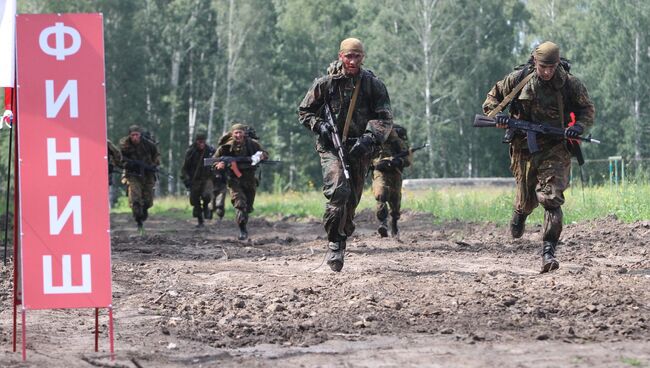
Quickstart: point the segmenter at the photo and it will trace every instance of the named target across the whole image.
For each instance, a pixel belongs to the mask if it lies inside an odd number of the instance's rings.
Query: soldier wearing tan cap
[[[354,232],[355,226],[353,222],[356,208],[360,200],[372,155],[386,139],[392,128],[392,115],[389,96],[385,86],[373,73],[362,68],[366,55],[364,46],[361,41],[355,38],[347,38],[341,42],[337,60],[330,64],[327,75],[317,79],[307,93],[299,107],[299,121],[317,136],[316,148],[320,157],[323,179],[323,192],[328,201],[324,216],[324,225],[328,239],[329,254],[327,263],[333,271],[340,272],[343,266],[347,238]],[[326,103],[331,110],[338,135],[341,140],[350,178],[346,179],[342,164],[332,141],[334,128],[328,122],[323,112]]]
[[[225,176],[231,199],[231,202],[236,212],[235,220],[240,230],[238,240],[248,240],[248,231],[247,226],[249,215],[254,209],[254,204],[257,187],[260,183],[255,175],[257,166],[249,162],[235,162],[228,164],[223,161],[219,161],[213,166],[221,175]],[[251,130],[249,126],[241,123],[234,123],[231,128],[229,133],[221,137],[214,157],[218,158],[223,156],[236,157],[250,157],[261,151],[261,160],[268,160],[268,153],[264,150],[259,142],[250,135]]]
[[[496,115],[497,126],[505,129],[509,117],[520,119],[566,129],[564,134],[568,138],[574,138],[582,134],[593,125],[595,109],[585,87],[580,80],[568,72],[561,60],[559,46],[551,42],[544,42],[535,48],[532,53],[531,64],[508,75],[490,90],[482,107],[486,114],[500,112],[494,111],[505,98],[513,92],[514,97],[509,105],[509,115],[501,114]],[[517,239],[523,235],[526,217],[541,203],[545,211],[543,229],[542,272],[548,272],[559,268],[559,263],[554,256],[562,229],[563,213],[561,207],[565,200],[563,193],[568,186],[571,163],[571,157],[566,145],[567,141],[560,137],[540,136],[537,140],[541,151],[530,154],[525,133],[516,131],[510,142],[511,170],[516,180],[517,187],[513,215],[510,226],[512,236]],[[575,124],[570,127],[571,113],[575,114]]]

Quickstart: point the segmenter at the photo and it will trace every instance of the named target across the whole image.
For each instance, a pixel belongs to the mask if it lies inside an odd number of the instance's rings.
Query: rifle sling
[[[500,113],[512,100],[515,96],[533,76],[534,72],[529,74],[521,80],[511,92],[502,100],[500,104],[487,115],[488,117],[492,118],[496,116],[496,114]]]
[[[349,107],[347,113],[342,135],[342,142],[346,142],[348,134],[350,124],[353,114],[360,88],[362,77],[363,77],[361,73],[358,80],[356,83],[354,90]]]

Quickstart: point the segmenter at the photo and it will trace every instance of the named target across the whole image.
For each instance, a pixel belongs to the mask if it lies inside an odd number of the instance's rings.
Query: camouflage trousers
[[[132,210],[135,221],[144,221],[148,216],[148,209],[153,206],[155,178],[154,176],[144,175],[146,176],[128,176],[124,179],[126,180],[129,205]]]
[[[190,203],[193,207],[193,217],[202,218],[204,209],[207,209],[213,197],[213,181],[209,178],[205,180],[198,180],[192,183],[190,190]]]
[[[216,215],[221,218],[224,216],[225,210],[225,202],[227,190],[227,186],[225,182],[219,181],[214,181],[213,188],[214,188],[213,193],[212,207],[212,211],[216,212]]]
[[[240,225],[245,225],[248,220],[248,214],[254,210],[253,206],[256,194],[256,190],[258,183],[254,170],[247,172],[242,172],[243,175],[239,178],[229,178],[228,183],[228,187],[231,198],[231,202],[236,211],[236,222]]]
[[[338,242],[346,239],[355,231],[355,225],[353,221],[356,209],[360,201],[363,190],[364,183],[370,162],[370,158],[350,158],[349,181],[345,178],[342,167],[337,155],[332,152],[319,150],[323,180],[323,194],[328,200],[323,218],[325,230],[329,241],[334,242]]]
[[[565,201],[563,192],[568,187],[571,163],[570,154],[563,143],[558,143],[532,155],[525,149],[520,149],[514,144],[510,147],[511,169],[516,181],[515,212],[524,215],[528,215],[540,204],[545,208],[543,240],[558,242],[562,229],[562,220],[563,216],[561,206]]]
[[[396,220],[400,218],[401,202],[402,176],[401,172],[397,170],[390,170],[384,171],[374,170],[372,188],[374,196],[377,202],[376,207],[376,217],[381,223],[387,219],[389,212],[388,208],[390,207],[390,214],[392,218]]]

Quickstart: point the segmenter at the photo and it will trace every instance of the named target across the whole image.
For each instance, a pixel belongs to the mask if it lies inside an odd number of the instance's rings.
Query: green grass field
[[[507,188],[481,187],[474,188],[450,188],[415,191],[405,190],[403,194],[402,209],[432,213],[438,222],[453,220],[480,222],[490,221],[501,224],[507,223],[510,219],[515,189]],[[627,184],[623,187],[598,186],[585,188],[583,193],[581,187],[571,188],[565,192],[566,202],[563,208],[565,216],[565,223],[575,222],[603,217],[614,214],[623,221],[628,222],[650,219],[650,184]],[[320,218],[324,209],[325,199],[320,192],[287,192],[279,194],[259,193],[256,199],[254,216],[276,219],[286,216],[295,216],[301,218],[311,217]],[[187,197],[165,197],[155,199],[155,204],[149,213],[180,218],[191,218],[191,209]],[[365,191],[359,209],[374,208],[375,203],[371,191]],[[529,217],[529,223],[541,223],[543,219],[543,211],[539,208]],[[118,213],[129,212],[125,197],[122,197],[113,212]],[[234,212],[228,198],[226,213],[226,218],[233,218]]]

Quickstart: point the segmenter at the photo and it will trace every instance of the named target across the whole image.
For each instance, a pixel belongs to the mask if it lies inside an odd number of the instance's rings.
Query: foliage
[[[514,66],[525,61],[533,47],[542,40],[552,39],[561,45],[563,54],[573,61],[572,72],[585,83],[596,105],[597,121],[592,133],[603,140],[602,146],[584,145],[587,159],[623,154],[627,159],[642,160],[650,154],[648,113],[650,85],[644,82],[650,71],[650,39],[645,31],[650,23],[650,3],[641,1],[569,0],[564,1],[532,0],[420,0],[408,2],[373,0],[318,2],[303,0],[157,0],[125,1],[72,0],[68,1],[20,0],[18,12],[100,12],[104,14],[109,137],[115,141],[126,134],[128,125],[139,123],[156,134],[163,157],[163,167],[178,173],[185,148],[198,128],[207,130],[213,144],[234,119],[253,124],[272,157],[287,162],[275,170],[266,170],[261,186],[266,191],[307,190],[321,183],[319,160],[313,148],[314,136],[298,123],[295,110],[313,79],[325,73],[326,66],[336,58],[340,40],[349,36],[361,37],[367,48],[366,66],[386,82],[392,101],[396,121],[408,127],[412,144],[431,143],[429,151],[419,153],[408,177],[478,176],[509,176],[507,147],[500,143],[500,131],[470,128],[473,115],[480,112],[486,92]],[[161,181],[160,194],[181,194],[182,187],[176,181]]]

